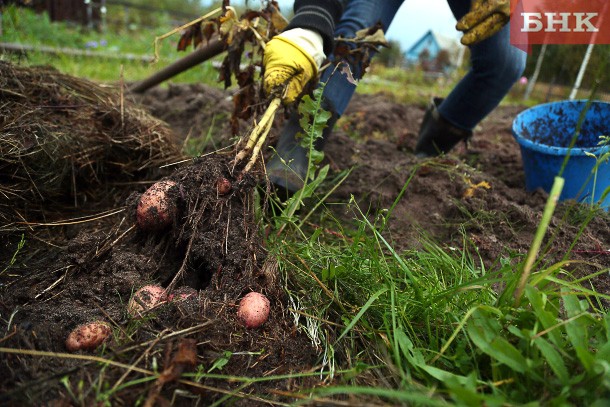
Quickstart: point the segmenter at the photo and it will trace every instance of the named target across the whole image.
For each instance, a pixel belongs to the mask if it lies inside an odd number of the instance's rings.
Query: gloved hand
[[[266,45],[263,60],[265,69],[264,80],[264,89],[268,94],[286,85],[286,90],[283,94],[283,101],[288,104],[293,102],[301,93],[305,85],[316,76],[320,66],[325,57],[323,50],[323,40],[321,35],[311,30],[297,28],[289,30],[272,38]]]
[[[472,45],[490,37],[502,29],[510,18],[510,0],[473,0],[470,11],[457,22],[456,29],[465,32],[460,42],[464,45]]]

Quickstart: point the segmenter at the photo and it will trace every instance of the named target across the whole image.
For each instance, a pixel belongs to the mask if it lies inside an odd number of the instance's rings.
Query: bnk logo
[[[520,13],[523,18],[523,23],[522,32],[539,32],[544,30],[546,32],[597,32],[600,30],[590,21],[594,18],[599,18],[599,13],[569,13],[565,12],[559,13],[544,13],[545,18],[543,21],[543,13],[524,13]]]
[[[510,27],[512,44],[521,47],[536,44],[587,44],[591,43],[600,44],[610,44],[610,0],[511,0],[511,18]]]

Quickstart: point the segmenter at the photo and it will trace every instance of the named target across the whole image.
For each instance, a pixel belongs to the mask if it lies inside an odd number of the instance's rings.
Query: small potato
[[[65,343],[67,349],[72,352],[80,350],[94,350],[111,336],[112,332],[110,325],[102,321],[93,322],[81,325],[74,329],[69,335]]]
[[[167,301],[166,289],[158,285],[148,285],[141,288],[133,295],[128,304],[127,311],[133,317],[137,317],[142,315],[146,311],[153,308],[158,305]]]
[[[270,302],[266,296],[257,292],[251,292],[244,296],[240,302],[238,312],[237,314],[242,323],[248,328],[257,328],[264,324],[268,318],[270,311]]]
[[[168,180],[164,181],[160,181],[152,185],[148,190],[144,192],[140,198],[137,206],[136,215],[137,225],[141,230],[150,231],[156,231],[161,230],[171,225],[172,221],[177,209],[176,203],[171,198],[169,194],[170,189],[178,185],[173,181]]]
[[[218,179],[216,183],[217,192],[219,196],[227,195],[231,190],[232,189],[232,185],[230,181],[227,179],[222,177]]]

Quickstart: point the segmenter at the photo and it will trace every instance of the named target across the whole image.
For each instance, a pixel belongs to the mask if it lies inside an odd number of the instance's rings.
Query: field
[[[415,82],[409,93],[380,91],[370,82],[355,96],[326,147],[321,164],[312,167],[309,187],[285,204],[278,203],[266,184],[262,165],[243,177],[233,164],[235,137],[230,133],[233,90],[187,77],[137,96],[128,93],[116,77],[81,79],[77,72],[39,67],[10,59],[0,63],[1,146],[0,166],[0,403],[8,405],[363,405],[605,405],[610,397],[610,319],[607,313],[610,296],[610,216],[598,207],[569,201],[557,202],[544,191],[526,192],[520,152],[510,130],[514,117],[527,106],[504,102],[477,128],[472,142],[443,157],[423,161],[412,154],[426,102],[431,95],[449,91],[451,84],[427,83],[416,73],[399,79]],[[160,178],[177,183],[170,197],[177,206],[169,227],[156,232],[137,227],[136,206],[143,192]],[[133,292],[148,284],[196,289],[196,296],[164,302],[142,316],[127,312]],[[69,352],[64,341],[75,327],[93,321],[104,321],[111,329],[111,338],[95,349]],[[250,291],[263,292],[271,302],[270,318],[259,328],[246,329],[236,315],[240,299]],[[273,146],[285,118],[280,112],[272,126],[269,144]],[[396,81],[395,72],[373,67],[383,81]],[[219,192],[218,179],[230,180],[230,192]],[[320,116],[315,97],[309,111],[313,122]],[[123,80],[128,83],[144,78],[125,70]],[[251,122],[239,120],[239,134],[246,134]],[[307,133],[314,138],[320,131],[312,126]]]

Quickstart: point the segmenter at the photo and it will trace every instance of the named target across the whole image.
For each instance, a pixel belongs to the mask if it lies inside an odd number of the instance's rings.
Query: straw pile
[[[60,73],[48,67],[25,68],[0,61],[0,231],[17,222],[46,219],[48,213],[105,199],[123,189],[134,188],[133,183],[138,180],[156,178],[161,165],[183,158],[171,139],[171,133],[166,125],[122,98],[119,90],[102,87],[89,81]]]

